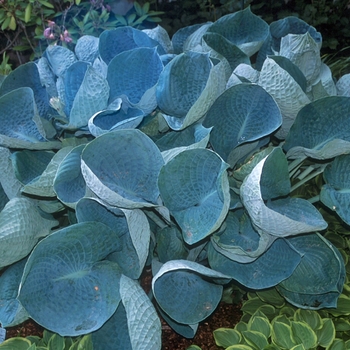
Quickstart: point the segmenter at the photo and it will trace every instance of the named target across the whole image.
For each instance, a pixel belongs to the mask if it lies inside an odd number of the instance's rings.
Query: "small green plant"
[[[9,59],[9,56],[5,53],[7,52],[3,52],[2,61],[0,65],[0,75],[7,75],[12,71],[11,64],[8,63]]]
[[[39,350],[76,350],[80,349],[87,350],[92,350],[93,348],[91,339],[91,335],[87,335],[73,338],[69,337],[63,337],[58,334],[54,333],[44,330],[42,338],[35,336],[21,337],[17,337],[11,338],[7,340],[0,344],[0,349],[4,349]]]

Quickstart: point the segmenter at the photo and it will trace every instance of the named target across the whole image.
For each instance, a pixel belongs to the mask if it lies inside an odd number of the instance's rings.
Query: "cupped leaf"
[[[39,178],[42,173],[46,168],[50,162],[54,155],[54,152],[48,151],[39,151],[23,150],[12,153],[11,158],[12,165],[17,178],[24,185],[36,180]]]
[[[240,189],[242,202],[247,210],[255,228],[262,231],[277,237],[284,237],[297,234],[326,229],[327,225],[322,216],[315,207],[306,200],[297,198],[281,199],[274,202],[268,202],[268,207],[265,203],[262,196],[260,183],[263,170],[267,171],[264,165],[268,157],[279,157],[279,152],[274,151],[268,156],[262,160],[255,166],[253,170],[245,179]],[[270,166],[275,163],[272,161]]]
[[[168,33],[162,26],[158,25],[154,28],[150,29],[143,29],[142,31],[146,33],[150,38],[156,41],[163,47],[164,51],[168,54],[172,54],[173,52],[173,46]]]
[[[96,58],[98,57],[99,53],[99,38],[97,38],[91,35],[83,35],[78,39],[74,50],[75,50],[75,54],[79,61],[83,61],[91,63],[93,63]]]
[[[149,350],[149,349],[156,350],[161,350],[161,323],[153,304],[139,284],[135,281],[123,275],[122,274],[120,282],[120,293],[122,302],[126,311],[128,328],[132,349]]]
[[[57,77],[62,77],[70,66],[77,61],[75,54],[69,49],[59,45],[49,45],[44,53],[44,57],[46,57],[51,68],[54,73]]]
[[[301,308],[316,309],[327,307],[336,307],[337,301],[343,287],[345,276],[345,269],[343,260],[340,254],[333,245],[319,234],[311,234],[288,238],[288,242],[301,254],[303,255],[300,263],[291,276],[276,286],[281,295],[294,305]]]
[[[108,106],[105,110],[98,112],[91,117],[88,122],[88,127],[90,132],[93,136],[97,137],[110,131],[113,131],[119,129],[132,129],[137,127],[143,120],[145,115],[144,111],[137,108],[130,107],[126,107],[124,103],[122,107],[122,101],[119,97],[115,102]]]
[[[218,154],[232,165],[229,159],[234,157],[234,149],[242,144],[257,140],[274,132],[282,124],[282,117],[279,109],[276,103],[273,99],[264,89],[257,85],[249,84],[240,84],[231,87],[218,97],[209,110],[203,123],[204,127],[213,127],[210,138],[211,145]]]
[[[194,123],[203,117],[217,97],[224,89],[226,84],[225,71],[225,65],[222,61],[215,64],[210,60],[209,54],[189,51],[176,56],[170,63],[166,65],[160,76],[156,90],[156,95],[158,106],[165,113],[164,117],[169,125],[174,130],[181,130]]]
[[[156,108],[157,104],[155,93],[155,86],[158,80],[159,76],[163,69],[163,64],[155,48],[140,47],[127,51],[122,52],[113,58],[108,65],[107,79],[110,89],[109,102],[114,101],[117,97],[126,98],[126,101],[133,106],[143,110],[145,114],[149,114]]]
[[[85,195],[86,189],[86,185],[83,177],[81,171],[81,154],[83,149],[86,145],[81,145],[74,148],[73,149],[69,147],[69,152],[65,154],[64,159],[62,159],[57,168],[53,182],[53,189],[56,194],[58,199],[63,203],[68,206],[74,208],[79,199],[80,199]]]
[[[106,30],[100,35],[99,40],[99,52],[102,59],[103,59],[108,65],[114,57],[120,53],[126,51],[134,49],[140,47],[144,47],[153,48],[158,47],[159,54],[165,54],[164,49],[160,46],[158,42],[152,39],[145,33],[135,28],[128,26],[124,26],[111,30]]]
[[[304,90],[306,87],[306,80],[299,68],[286,58],[279,56],[270,56],[265,59],[259,78],[259,85],[263,87],[274,99],[278,105],[282,114],[283,120],[281,128],[275,135],[283,140],[287,135],[300,109],[309,103],[311,103]]]
[[[9,327],[17,325],[23,322],[29,318],[29,316],[17,299],[18,290],[26,260],[27,259],[23,259],[15,263],[5,270],[2,274],[0,278],[0,302],[1,306],[0,311],[0,322],[3,327]]]
[[[46,90],[46,87],[42,84],[41,79],[39,72],[38,66],[33,62],[29,62],[21,65],[12,71],[5,79],[0,86],[0,97],[12,91],[24,87],[32,88],[35,104],[38,110],[38,114],[43,118],[48,119],[50,118],[49,112],[53,113],[49,103],[49,96]],[[18,97],[17,101],[22,97]]]
[[[333,160],[330,164],[328,164],[323,173],[323,177],[325,181],[320,193],[320,201],[332,210],[336,212],[345,223],[350,224],[350,213],[348,205],[350,197],[350,178],[349,174],[350,170],[350,155],[340,155]]]
[[[10,200],[5,206],[0,215],[0,267],[4,267],[22,259],[29,254],[40,238],[45,236],[51,233],[51,229],[59,223],[52,219],[41,216],[38,208],[31,200],[17,197]]]
[[[69,129],[76,129],[87,126],[89,119],[96,113],[106,108],[109,96],[109,88],[107,80],[103,77],[92,67],[88,65],[82,81],[75,95],[69,115],[69,123],[63,127]]]
[[[103,260],[106,256],[119,248],[120,243],[116,234],[106,225],[96,222],[83,222],[57,231],[41,241],[32,252],[25,267],[19,291],[18,299],[32,318],[44,327],[62,335],[75,336],[91,332],[101,327],[114,313],[121,299],[119,292],[119,285],[121,274],[119,266],[113,262]]]
[[[184,49],[183,51],[184,44],[188,37],[202,26],[204,25],[204,23],[202,24],[196,24],[188,26],[181,28],[177,31],[176,31],[172,37],[172,41],[173,49],[175,54],[179,54],[183,53]]]
[[[202,25],[194,32],[187,38],[183,45],[183,51],[191,51],[189,50],[196,51],[203,51],[202,44],[202,40],[203,36],[207,31],[210,26],[211,26],[212,22],[207,22]]]
[[[338,96],[346,96],[350,97],[350,73],[344,75],[337,81],[336,85],[337,93]]]
[[[305,106],[300,110],[283,146],[287,153],[287,157],[292,158],[297,158],[306,156],[318,159],[326,159],[334,157],[338,155],[350,152],[350,127],[348,111],[350,107],[350,98],[342,96],[330,96],[315,101]]]
[[[235,13],[224,16],[219,19],[209,28],[208,32],[211,32],[220,34],[244,52],[249,57],[258,51],[269,33],[269,28],[266,22],[252,13],[249,7],[244,10],[235,12]]]
[[[208,46],[219,54],[226,58],[229,63],[231,69],[231,73],[240,63],[250,64],[250,61],[247,55],[240,49],[230,41],[220,34],[212,32],[208,32],[203,35],[203,39]]]
[[[222,285],[214,283],[213,281],[226,283],[231,279],[227,276],[194,262],[182,260],[174,260],[165,263],[153,278],[152,283],[152,288],[154,296],[162,310],[177,322],[185,324],[194,324],[208,317],[216,308],[222,296]]]
[[[208,252],[208,257],[211,268],[227,275],[231,277],[246,287],[253,289],[266,289],[274,286],[290,276],[301,261],[301,255],[283,239],[277,239],[272,244],[265,252],[253,261],[248,263],[242,263],[231,260],[214,249],[212,245],[209,245]]]
[[[185,151],[180,153],[163,166],[160,172],[158,183],[162,200],[181,228],[184,239],[188,244],[193,244],[203,239],[220,227],[228,211],[230,199],[229,190],[229,186],[226,172],[227,166],[217,154],[207,149],[194,149]]]
[[[227,216],[221,229],[212,235],[211,242],[215,250],[230,260],[242,263],[248,263],[253,261],[268,249],[276,238],[264,232],[260,234],[253,228],[251,221],[246,212],[240,211],[230,211]]]
[[[68,146],[59,150],[57,153],[46,155],[50,160],[50,161],[42,172],[23,187],[21,191],[28,194],[40,196],[45,197],[55,197],[56,194],[53,188],[54,183],[54,179],[56,175],[59,166],[62,161],[66,155],[70,152],[72,148]],[[33,160],[33,151],[30,153],[31,157],[28,157],[28,151],[24,151],[26,157],[21,161],[25,164],[25,168],[27,171],[32,167],[36,167],[38,162]],[[33,162],[29,164],[28,160],[32,160]],[[23,161],[26,160],[26,162]]]
[[[318,42],[317,43],[307,31],[305,34],[289,34],[283,37],[281,40],[279,55],[283,56],[287,58],[299,68],[305,76],[308,84],[313,84],[320,74],[321,68],[322,63],[320,55],[320,46]]]
[[[156,205],[159,194],[158,184],[157,184],[159,172],[164,162],[159,150],[153,142],[144,134],[140,130],[127,129],[125,130],[118,130],[100,136],[88,144],[84,149],[82,155],[82,173],[88,187],[102,199],[111,205],[127,208],[139,208],[145,206],[152,206]]]
[[[33,90],[28,87],[22,87],[6,93],[0,97],[0,117],[1,115],[0,124],[0,143],[3,137],[19,139],[20,140],[30,142],[35,142],[44,141],[44,135],[42,126],[38,114],[34,98]]]

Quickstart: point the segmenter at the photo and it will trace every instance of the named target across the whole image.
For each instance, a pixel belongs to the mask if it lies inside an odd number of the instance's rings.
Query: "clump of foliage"
[[[19,337],[15,337],[7,340],[0,344],[0,349],[4,349],[39,350],[78,350],[82,349],[87,350],[92,350],[93,348],[91,339],[91,335],[87,335],[79,337],[74,338],[68,337],[61,337],[60,335],[44,330],[42,339],[37,336]]]
[[[85,35],[78,39],[74,51],[59,45],[49,46],[40,60],[19,66],[3,79],[0,88],[0,162],[1,166],[0,267],[5,268],[0,279],[0,321],[3,327],[15,326],[30,317],[50,331],[72,337],[90,334],[94,349],[161,349],[160,313],[175,331],[188,338],[195,336],[198,325],[215,310],[222,297],[224,286],[233,282],[255,291],[271,288],[294,307],[312,310],[336,307],[347,279],[344,255],[324,234],[329,223],[314,204],[318,204],[337,215],[337,221],[349,224],[350,216],[348,209],[350,174],[349,76],[342,76],[336,84],[329,67],[321,61],[322,36],[315,28],[293,16],[268,24],[247,8],[209,23],[182,28],[170,39],[163,27],[141,30],[128,26],[103,31],[99,36]],[[311,197],[297,190],[321,174],[323,178],[320,190]],[[139,280],[146,265],[151,267],[153,276],[150,297],[140,287]]]

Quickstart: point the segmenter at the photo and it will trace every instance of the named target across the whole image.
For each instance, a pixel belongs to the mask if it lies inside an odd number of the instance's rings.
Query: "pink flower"
[[[45,29],[43,34],[45,38],[49,38],[52,33],[51,31],[51,27],[50,29],[49,27]]]
[[[55,22],[50,20],[46,21],[48,22],[49,29],[50,27],[51,29],[55,26]]]
[[[48,38],[52,40],[56,39],[55,38],[55,37],[54,33],[51,33]]]
[[[72,42],[72,39],[69,34],[68,30],[65,30],[63,34],[63,39],[60,40],[67,42],[68,43]]]

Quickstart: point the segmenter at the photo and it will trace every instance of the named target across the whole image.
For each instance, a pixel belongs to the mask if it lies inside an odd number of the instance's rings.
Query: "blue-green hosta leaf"
[[[154,296],[158,304],[168,316],[177,322],[184,324],[194,324],[203,320],[211,314],[217,306],[222,296],[222,285],[215,283],[219,282],[226,283],[231,279],[228,276],[191,261],[181,260],[173,260],[164,264],[153,278],[152,283],[152,288]]]
[[[219,228],[225,217],[228,211],[230,202],[229,187],[226,170],[227,166],[216,153],[206,149],[192,149],[180,153],[165,164],[160,173],[158,182],[162,200],[181,228],[184,239],[188,244],[193,244],[203,239]]]
[[[145,114],[149,114],[156,108],[157,104],[155,93],[155,86],[158,80],[159,76],[163,69],[163,64],[157,51],[156,48],[140,47],[131,50],[122,52],[113,58],[108,65],[107,79],[110,89],[109,102],[113,101],[118,97],[125,99],[132,106],[143,110]]]
[[[1,183],[1,180],[0,183],[0,211],[2,211],[2,210],[8,202],[9,200],[8,196],[7,196],[5,191]]]
[[[212,235],[211,240],[212,245],[219,254],[224,256],[228,259],[242,263],[250,263],[256,259],[268,249],[276,238],[264,232],[259,233],[253,228],[250,220],[246,213],[241,211],[235,211],[233,212],[229,212],[220,231]]]
[[[85,195],[86,189],[86,185],[83,177],[81,171],[81,154],[83,149],[86,145],[81,145],[74,148],[69,147],[67,151],[63,156],[64,158],[59,157],[61,161],[57,164],[56,169],[52,183],[52,188],[57,197],[61,202],[70,207],[75,208],[76,203]]]
[[[171,226],[167,226],[162,229],[158,230],[156,235],[157,253],[160,262],[164,263],[171,260],[186,259],[188,252],[184,243],[181,233],[176,226],[169,227]]]
[[[57,221],[44,218],[40,215],[39,211],[34,203],[28,199],[22,198],[12,198],[6,205],[0,214],[0,267],[7,266],[15,262],[20,260],[29,254],[40,238],[45,236],[51,233],[51,228],[57,225]]]
[[[173,46],[168,33],[164,28],[159,25],[158,24],[155,28],[149,29],[143,29],[142,31],[147,34],[150,38],[156,41],[163,47],[164,51],[168,54],[172,54],[173,52]]]
[[[199,323],[193,324],[192,325],[184,324],[179,323],[170,318],[159,306],[157,310],[161,316],[175,332],[179,334],[183,337],[190,339],[194,338],[195,335],[198,329]]]
[[[82,222],[57,231],[39,242],[31,254],[25,267],[19,291],[18,299],[32,318],[44,327],[63,336],[67,335],[72,336],[89,333],[101,327],[114,313],[120,301],[119,286],[121,274],[119,266],[114,262],[103,260],[106,256],[119,248],[120,244],[118,237],[108,226],[97,222]]]
[[[160,46],[158,42],[152,39],[145,33],[140,30],[134,28],[129,26],[125,26],[123,27],[119,27],[113,30],[106,30],[100,35],[99,40],[99,52],[102,59],[108,64],[109,64],[114,57],[122,52],[134,49],[140,47],[157,48],[159,54],[165,54],[164,49]]]
[[[77,61],[75,54],[70,50],[62,46],[58,45],[49,45],[44,53],[44,57],[46,57],[52,70],[57,77],[63,77],[66,71],[73,63]]]
[[[28,87],[21,87],[5,94],[0,97],[0,110],[1,126],[0,130],[1,136],[6,136],[10,138],[14,138],[26,141],[35,142],[44,141],[43,134],[40,133],[40,125],[37,124],[39,117],[37,113],[37,109],[34,98],[33,90]]]
[[[343,288],[345,277],[345,268],[343,258],[337,249],[327,240],[318,234],[311,234],[288,238],[289,244],[302,255],[301,261],[291,276],[279,284],[276,288],[284,298],[294,305],[301,308],[316,309],[331,307],[336,307],[338,298]]]
[[[217,33],[209,32],[203,35],[203,39],[210,49],[215,50],[219,54],[226,58],[229,63],[232,72],[239,64],[244,63],[250,65],[250,61],[248,57],[244,52],[231,42],[223,36]]]
[[[81,61],[77,61],[70,66],[67,70],[64,76],[64,111],[66,116],[69,117],[73,104],[75,98],[84,79],[87,70],[89,66],[88,62]]]
[[[3,272],[0,278],[0,322],[3,327],[9,327],[17,325],[25,321],[29,316],[17,299],[18,290],[21,278],[26,261],[26,258],[12,265]]]
[[[17,178],[22,184],[27,184],[35,180],[40,177],[43,172],[52,159],[55,153],[50,151],[40,151],[23,150],[12,153],[10,158]]]
[[[172,131],[167,133],[155,143],[162,150],[162,155],[165,162],[166,163],[175,156],[185,150],[191,149],[202,148],[206,148],[209,141],[210,134],[211,128],[205,128],[200,124],[195,124],[191,125],[185,129],[180,131]]]
[[[342,96],[330,96],[312,102],[304,107],[300,110],[294,123],[290,130],[283,147],[287,152],[287,157],[293,158],[306,157],[304,156],[320,159],[325,159],[332,158],[338,155],[350,152],[350,125],[349,120],[350,98]]]
[[[259,231],[265,232],[278,237],[282,237],[325,229],[327,225],[318,210],[311,205],[308,201],[295,198],[277,201],[275,205],[271,204],[272,209],[265,205],[262,195],[260,183],[265,162],[269,156],[276,156],[277,152],[273,152],[262,160],[255,166],[253,170],[245,179],[240,189],[242,202],[248,212],[254,227]],[[270,162],[271,166],[273,166],[274,162]]]
[[[272,287],[276,285],[290,276],[301,261],[301,255],[283,239],[276,239],[267,250],[253,261],[252,262],[244,263],[238,262],[230,259],[216,250],[213,245],[209,245],[208,252],[209,265],[215,270],[230,276],[241,284],[252,289],[264,289]]]
[[[78,39],[75,48],[75,54],[79,61],[83,61],[91,63],[93,63],[98,56],[99,54],[99,38],[97,38],[91,35],[84,35]]]
[[[120,129],[132,129],[137,127],[142,121],[145,115],[143,111],[137,108],[127,107],[124,103],[122,106],[122,99],[118,98],[111,104],[105,110],[98,112],[91,117],[88,122],[88,127],[91,134],[96,137],[113,130]]]
[[[53,155],[53,157],[51,153],[50,161],[42,172],[28,183],[25,184],[21,190],[23,192],[29,194],[45,197],[56,197],[56,194],[53,187],[54,183],[54,179],[56,175],[57,170],[64,157],[71,151],[72,147],[68,146],[63,148]],[[25,162],[25,169],[29,169],[32,167],[36,168],[37,164],[35,161],[29,164],[28,160],[33,160],[33,157],[29,158],[22,158]],[[21,151],[26,153],[23,155],[27,157],[27,152],[31,151]]]
[[[49,103],[49,96],[46,90],[46,87],[42,84],[41,79],[39,72],[38,66],[32,62],[28,62],[28,63],[21,65],[11,72],[6,78],[0,86],[0,97],[16,89],[23,87],[28,87],[32,89],[34,96],[35,103],[38,109],[38,113],[42,118],[49,119],[50,117],[49,112],[53,113]]]
[[[269,34],[269,28],[267,23],[257,16],[252,13],[249,7],[244,10],[233,13],[222,17],[218,20],[209,28],[208,32],[211,32],[220,34],[244,52],[249,57],[258,51]]]
[[[108,258],[108,260],[115,261],[121,267],[123,274],[133,279],[139,279],[147,260],[149,252],[150,240],[151,233],[149,224],[146,216],[141,210],[137,209],[130,210],[122,209],[125,216],[128,228],[128,233],[121,237],[121,250],[111,254]]]
[[[207,127],[213,127],[210,137],[210,141],[213,148],[226,161],[230,162],[230,158],[234,156],[234,149],[240,145],[249,142],[257,140],[272,133],[282,124],[282,117],[279,109],[276,103],[273,99],[264,89],[257,85],[249,84],[240,84],[231,87],[218,97],[209,110],[204,121],[203,125]]]
[[[338,96],[346,96],[350,97],[350,73],[344,75],[337,81],[336,85],[337,93]]]
[[[176,31],[172,37],[172,41],[173,49],[175,54],[180,54],[184,52],[183,48],[184,44],[188,37],[202,26],[205,24],[195,24],[193,25],[192,25],[181,28],[177,31]]]
[[[92,337],[93,347],[94,350],[103,350],[107,349],[111,347],[114,349],[133,350],[131,345],[127,321],[127,317],[125,309],[123,303],[120,302],[115,312],[111,318],[100,328],[96,331],[92,333]]]
[[[322,61],[320,55],[320,47],[318,43],[313,39],[309,32],[304,33],[306,34],[289,34],[281,39],[281,43],[280,48],[279,55],[283,56],[287,58],[299,68],[305,76],[308,84],[312,85],[318,77],[320,73]]]
[[[161,350],[161,324],[156,311],[151,301],[138,283],[138,282],[131,279],[123,275],[122,274],[120,282],[120,293],[122,302],[126,312],[128,328],[132,349],[143,350]]]
[[[109,88],[107,80],[103,77],[92,67],[88,66],[82,82],[75,96],[69,116],[69,124],[64,127],[68,129],[76,129],[87,126],[89,119],[97,112],[106,108],[109,96]]]
[[[169,125],[174,130],[181,130],[194,123],[203,117],[215,100],[224,90],[226,83],[225,63],[221,62],[214,65],[211,60],[208,53],[202,53],[189,51],[175,57],[163,70],[160,75],[156,91],[156,95],[159,108],[165,113],[164,117]]]
[[[278,56],[276,56],[277,61],[274,56],[266,58],[263,65],[259,79],[259,85],[263,87],[274,99],[278,105],[282,114],[283,119],[282,126],[275,135],[281,139],[284,139],[287,135],[300,109],[310,102],[302,87],[283,66],[280,65]],[[289,61],[291,66],[294,64]]]
[[[337,91],[336,86],[334,82],[332,72],[328,66],[326,64],[322,63],[320,73],[317,79],[315,84],[312,87],[312,94],[313,100],[329,96],[335,96],[337,95]]]
[[[145,206],[156,206],[159,193],[157,181],[160,170],[164,163],[161,153],[157,147],[145,134],[138,130],[130,129],[125,130],[118,130],[100,136],[88,144],[83,151],[82,156],[82,172],[87,185],[91,190],[103,200],[112,205],[125,208],[139,208]]]
[[[9,199],[11,199],[18,196],[22,187],[22,183],[18,180],[13,167],[11,159],[11,153],[9,149],[4,147],[0,147],[0,166],[1,170],[0,175],[0,182],[3,189]]]
[[[183,51],[199,51],[199,52],[203,51],[202,48],[202,39],[205,34],[208,30],[208,29],[212,24],[212,22],[207,22],[202,25],[187,38],[183,45]]]
[[[244,63],[240,63],[234,70],[232,75],[230,76],[235,76],[239,78],[241,82],[252,83],[257,84],[259,80],[260,72],[255,69],[249,64]],[[230,86],[234,85],[238,85],[236,83],[232,84],[232,78],[230,77],[231,79]],[[229,83],[228,82],[227,87],[228,89],[229,85]]]
[[[348,204],[350,199],[350,178],[349,174],[350,168],[350,155],[340,155],[334,159],[332,163],[328,164],[324,171],[323,176],[325,183],[322,188],[320,194],[320,201],[332,210],[336,212],[345,223],[350,224],[350,213]]]

